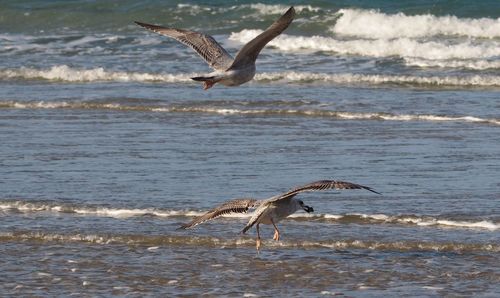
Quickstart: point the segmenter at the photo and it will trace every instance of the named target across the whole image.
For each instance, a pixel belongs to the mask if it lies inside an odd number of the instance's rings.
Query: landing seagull
[[[230,213],[246,213],[251,207],[256,209],[249,221],[242,231],[243,234],[255,225],[257,233],[256,246],[257,250],[260,250],[261,242],[259,224],[272,224],[274,227],[274,233],[273,240],[279,241],[280,237],[280,233],[276,225],[276,223],[290,215],[301,209],[308,213],[315,211],[312,207],[305,205],[303,201],[295,198],[296,195],[303,192],[336,189],[364,189],[377,194],[381,194],[369,187],[348,182],[332,180],[321,180],[298,187],[294,188],[287,192],[264,200],[260,200],[249,198],[234,199],[225,202],[190,222],[180,227],[180,229],[187,229],[192,228],[202,223]]]
[[[234,59],[213,37],[202,33],[182,29],[170,28],[138,22],[136,24],[155,32],[172,38],[194,49],[215,71],[206,75],[192,78],[193,80],[204,82],[203,89],[207,90],[217,83],[227,86],[238,86],[253,79],[256,69],[255,62],[260,52],[266,44],[279,35],[289,26],[295,15],[295,11],[292,5],[288,11],[263,32],[241,48]]]

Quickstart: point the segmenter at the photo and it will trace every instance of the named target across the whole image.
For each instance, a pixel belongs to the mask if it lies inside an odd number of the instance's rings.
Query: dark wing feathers
[[[204,214],[196,218],[192,221],[188,223],[181,226],[180,229],[186,229],[194,227],[206,221],[211,220],[226,214],[235,213],[245,213],[250,209],[248,208],[253,208],[259,205],[259,201],[255,199],[235,199],[223,203]]]
[[[381,194],[369,187],[349,182],[332,180],[323,180],[314,182],[298,187],[294,188],[287,192],[281,195],[272,198],[268,201],[276,201],[292,197],[302,192],[315,191],[327,190],[332,189],[364,189],[374,193]]]
[[[290,24],[295,16],[295,11],[293,7],[290,7],[284,15],[283,15],[262,33],[246,44],[237,54],[231,67],[232,68],[237,68],[238,66],[247,64],[251,62],[255,62],[260,52],[264,47],[268,43],[273,39],[282,33]]]
[[[227,70],[233,62],[233,59],[222,46],[215,41],[211,36],[194,31],[172,28],[168,28],[160,26],[148,24],[135,21],[136,24],[154,32],[170,37],[192,48],[213,68],[217,70]]]
[[[273,39],[284,31],[292,21],[295,15],[295,11],[292,6],[288,11],[263,32],[248,43],[238,52],[235,59],[218,43],[211,36],[193,31],[174,28],[169,28],[135,21],[136,24],[154,32],[173,38],[195,50],[213,69],[223,71],[253,62],[257,59],[257,57],[264,46]]]

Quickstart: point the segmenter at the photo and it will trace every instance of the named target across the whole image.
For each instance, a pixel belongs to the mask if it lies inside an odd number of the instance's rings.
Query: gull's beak
[[[305,205],[303,207],[304,211],[306,211],[308,213],[314,212],[314,209],[312,207]]]

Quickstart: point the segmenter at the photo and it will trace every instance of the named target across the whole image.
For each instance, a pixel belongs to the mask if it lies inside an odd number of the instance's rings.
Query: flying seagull
[[[274,233],[273,240],[279,241],[280,237],[280,233],[276,225],[276,223],[290,215],[301,209],[308,213],[315,211],[312,207],[305,205],[303,201],[295,198],[297,194],[304,192],[334,189],[364,189],[377,194],[381,194],[369,187],[348,182],[332,180],[321,180],[294,188],[285,193],[262,200],[247,198],[229,200],[214,208],[190,222],[181,226],[179,229],[187,229],[192,228],[202,223],[230,213],[246,213],[251,207],[256,209],[247,224],[241,232],[243,234],[255,225],[257,233],[256,246],[257,250],[260,250],[261,242],[259,224],[272,224],[274,227]]]
[[[253,79],[256,69],[255,62],[260,52],[266,44],[279,35],[289,26],[295,15],[295,11],[293,6],[288,9],[286,13],[282,16],[263,32],[241,48],[234,59],[213,37],[202,33],[182,29],[170,28],[138,22],[135,23],[147,29],[172,38],[194,49],[207,63],[215,71],[206,75],[191,78],[196,81],[202,81],[204,90],[211,88],[214,84],[219,83],[228,86],[238,86]]]

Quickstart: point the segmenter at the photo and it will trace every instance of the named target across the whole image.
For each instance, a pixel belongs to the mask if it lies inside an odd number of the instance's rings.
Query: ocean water
[[[5,296],[237,296],[333,296],[429,296],[498,297],[500,290],[500,6],[499,1],[314,1],[253,3],[248,1],[8,1],[0,2],[0,282],[0,292]],[[217,85],[206,92],[189,77],[211,71],[193,51],[174,41],[135,26],[134,20],[202,31],[214,36],[233,56],[242,45],[261,32],[293,3],[298,15],[287,31],[265,48],[258,59],[256,79],[235,89]],[[255,248],[255,230],[239,235],[250,214],[223,217],[184,232],[176,228],[223,201],[238,197],[266,198],[311,181],[335,178],[369,186],[383,194],[354,190],[303,193],[299,197],[316,210],[310,214],[299,212],[279,223],[282,240],[272,241],[272,227],[262,226],[263,246],[259,254]]]

